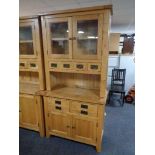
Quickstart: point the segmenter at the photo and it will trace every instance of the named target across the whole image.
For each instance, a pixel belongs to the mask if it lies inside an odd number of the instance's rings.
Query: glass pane
[[[52,54],[68,54],[69,52],[69,48],[68,33],[69,32],[68,29],[68,22],[62,22],[60,23],[52,23],[50,24],[51,38],[51,42]]]
[[[20,43],[19,46],[20,55],[33,55],[34,54],[33,47],[33,43]]]
[[[63,22],[59,23],[51,23],[50,26],[51,34],[51,38],[68,38],[68,23],[66,22]]]
[[[77,21],[77,45],[78,51],[81,56],[81,54],[88,55],[96,55],[97,53],[97,48],[98,32],[98,20],[80,20],[82,21]]]
[[[20,27],[19,32],[19,37],[20,41],[28,40],[32,40],[32,30],[31,26],[26,26],[28,27]]]
[[[66,40],[54,40],[51,42],[52,48],[52,53],[55,54],[68,54],[69,52],[68,41]]]

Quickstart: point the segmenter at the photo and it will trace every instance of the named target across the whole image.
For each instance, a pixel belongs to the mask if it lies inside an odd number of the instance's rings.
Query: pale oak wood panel
[[[34,97],[35,96],[29,95],[20,95],[20,100],[19,98],[21,113],[21,124],[20,122],[21,127],[26,127],[24,128],[32,129],[37,131],[39,130],[38,127],[38,122],[37,107]]]

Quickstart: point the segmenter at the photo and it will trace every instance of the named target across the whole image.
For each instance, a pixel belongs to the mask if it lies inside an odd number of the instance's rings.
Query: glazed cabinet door
[[[35,27],[36,25],[35,20],[33,21],[27,21],[29,22],[24,21],[20,21],[19,34],[19,52],[20,58],[35,58],[37,55],[36,40],[36,34]]]
[[[73,58],[78,59],[100,59],[101,51],[102,33],[102,18],[99,16],[101,15],[85,15],[81,16],[77,16],[73,17],[73,54]]]
[[[48,130],[50,134],[52,134],[64,137],[68,137],[70,134],[70,119],[68,115],[64,113],[57,113],[51,112],[53,113],[48,113]]]
[[[70,17],[65,17],[63,18],[50,18],[45,20],[46,24],[45,23],[46,27],[47,34],[46,32],[47,38],[47,52],[49,57],[56,58],[71,58],[72,50],[72,18]]]
[[[82,116],[76,115],[74,115],[72,119],[72,136],[74,139],[85,143],[92,144],[92,145],[96,143],[96,136],[97,126],[96,128],[97,123],[96,120],[90,118],[86,118]]]
[[[38,131],[38,123],[37,108],[36,100],[35,100],[33,95],[28,95],[22,94],[21,96],[20,94],[19,101],[20,107],[19,105],[20,115],[19,113],[20,117],[19,119],[20,121],[20,127],[22,127]]]

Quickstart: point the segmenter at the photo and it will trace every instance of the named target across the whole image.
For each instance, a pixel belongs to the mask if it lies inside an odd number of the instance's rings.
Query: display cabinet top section
[[[99,10],[97,11],[102,10],[107,10],[107,9],[111,11],[111,14],[113,14],[113,12],[112,5],[105,5],[101,6],[89,7],[82,8],[72,9],[64,10],[52,11],[45,13],[39,13],[38,15],[26,16],[20,17],[20,19],[29,19],[36,18],[40,16],[52,15],[59,14],[70,13],[79,12],[94,11]]]

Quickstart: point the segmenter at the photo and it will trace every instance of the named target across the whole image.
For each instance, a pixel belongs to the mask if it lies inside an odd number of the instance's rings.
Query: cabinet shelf
[[[97,40],[99,38],[90,38],[84,37],[86,38],[77,38],[77,40]]]
[[[69,40],[69,38],[52,38],[52,41],[64,41],[62,40],[66,41],[64,40]]]
[[[50,91],[41,91],[36,93],[39,94],[51,97],[62,98],[74,100],[85,102],[96,103],[104,104],[101,101],[100,97],[99,96],[99,90],[86,89],[73,87],[67,87],[60,85],[59,85],[55,87]]]
[[[21,40],[18,42],[23,43],[33,43],[33,40]]]

